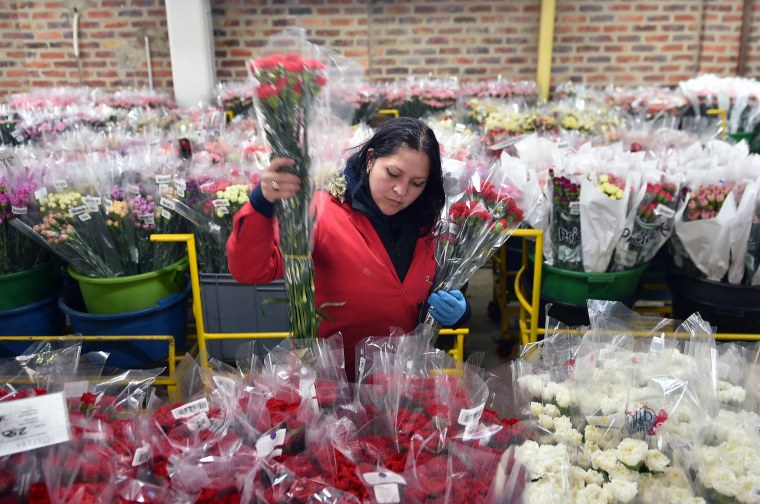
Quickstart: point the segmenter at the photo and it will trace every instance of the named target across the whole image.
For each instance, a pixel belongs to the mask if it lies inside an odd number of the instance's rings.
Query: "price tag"
[[[221,207],[216,209],[217,213],[223,215],[228,215],[229,213],[229,209],[226,207]]]
[[[474,408],[460,410],[458,421],[459,424],[465,427],[463,438],[464,440],[468,440],[472,438],[476,430],[482,413],[486,404],[482,403]]]
[[[12,205],[11,210],[12,208],[12,214],[17,215],[25,215],[29,212],[28,211],[27,207],[17,207]]]
[[[154,225],[155,223],[155,216],[152,214],[143,214],[137,216],[139,220],[143,221],[146,225]]]
[[[569,203],[569,208],[571,216],[572,215],[579,215],[580,213],[580,202],[578,201],[573,201]]]
[[[171,182],[172,176],[170,175],[157,175],[156,174],[155,179],[156,184],[168,184]]]
[[[79,205],[81,206],[74,207],[70,207],[68,208],[69,212],[69,214],[74,215],[74,216],[82,214],[87,213],[87,206],[83,205]]]
[[[654,210],[653,213],[658,216],[661,216],[667,219],[670,219],[674,217],[676,212],[672,209],[660,203]]]
[[[372,472],[364,473],[363,476],[366,482],[371,485],[386,484],[393,483],[406,485],[407,483],[404,477],[397,473],[390,471],[381,471],[379,472]]]
[[[374,486],[375,497],[378,503],[379,504],[392,504],[400,502],[400,496],[398,486],[397,484],[381,484]]]
[[[461,123],[457,123],[455,126],[455,131],[461,133],[462,133],[466,130],[466,126],[465,125]]]
[[[169,184],[159,184],[158,187],[158,191],[160,194],[167,193],[169,190]]]
[[[204,413],[209,410],[209,405],[206,398],[203,398],[183,405],[172,410],[172,414],[175,419],[179,420],[190,417],[202,412]]]
[[[91,217],[89,213],[84,213],[78,215],[79,220],[83,222],[87,221],[91,219]]]
[[[46,197],[48,193],[47,194],[47,190],[45,187],[41,187],[34,192],[34,195],[37,200],[40,201]]]
[[[104,201],[104,205],[107,210],[111,210],[113,204],[112,200],[104,198],[103,203]]]
[[[54,187],[58,190],[62,190],[68,188],[66,180],[55,180],[53,183]]]
[[[565,149],[569,148],[569,142],[565,141],[561,141],[557,142],[557,147],[560,149]]]
[[[176,194],[180,197],[184,198],[186,194],[186,190],[184,189],[176,188]]]
[[[80,398],[84,393],[88,392],[89,388],[89,381],[85,380],[84,381],[66,382],[63,387],[63,392],[66,398]]]
[[[286,431],[285,429],[280,429],[276,431],[272,431],[258,439],[255,446],[257,453],[260,457],[265,457],[271,454],[274,457],[281,455],[282,451],[280,448],[284,443]]]
[[[224,207],[228,207],[230,204],[228,200],[226,199],[215,199],[213,200],[212,201],[212,205],[216,208]]]
[[[172,214],[167,210],[162,208],[161,215],[164,219],[169,220],[172,218]]]
[[[68,412],[63,392],[59,392],[30,398],[0,403],[0,457],[65,442],[71,440]]]
[[[143,443],[141,447],[136,449],[133,459],[132,464],[133,467],[139,466],[147,462],[151,457],[151,451],[150,447],[147,443]]]
[[[175,210],[175,206],[176,206],[174,202],[164,197],[161,197],[160,201],[160,205],[166,208],[171,210]]]
[[[218,225],[213,223],[209,223],[209,231],[213,233],[218,233],[221,231],[221,227]]]
[[[4,149],[0,149],[0,166],[6,169],[12,173],[17,171],[22,168],[22,164],[19,158],[16,153],[10,150]]]
[[[182,191],[182,192],[186,191],[186,181],[182,179],[179,179],[174,181],[174,185],[177,190],[178,191]]]
[[[84,199],[83,200],[86,205],[92,205],[96,207],[100,205],[102,201],[100,197],[90,196],[86,196],[82,198]]]
[[[206,429],[210,428],[212,425],[210,420],[204,411],[185,420],[186,425],[191,431],[195,432]]]

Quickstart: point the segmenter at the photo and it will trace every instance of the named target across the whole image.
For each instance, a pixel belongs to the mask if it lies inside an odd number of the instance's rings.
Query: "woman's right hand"
[[[294,161],[289,158],[276,158],[266,167],[261,176],[260,183],[264,198],[271,203],[275,203],[279,199],[289,199],[301,190],[301,180],[297,175],[282,171],[283,167],[294,166]]]

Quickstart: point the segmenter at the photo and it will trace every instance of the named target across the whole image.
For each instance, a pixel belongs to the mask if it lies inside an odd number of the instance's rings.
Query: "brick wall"
[[[146,34],[150,37],[153,76],[155,89],[171,90],[172,80],[164,0],[119,0],[47,1],[0,2],[0,88],[7,93],[33,87],[86,85],[115,89],[122,87],[141,87],[149,85],[144,40]],[[74,53],[72,39],[73,12],[70,5],[84,5],[80,12],[79,35],[81,74]]]
[[[465,81],[498,76],[534,79],[541,0],[211,0],[218,80],[246,79],[245,63],[270,36],[288,26],[306,27],[310,40],[339,51],[367,67],[373,80],[389,80],[409,76],[456,76]],[[737,63],[743,0],[562,0],[558,3],[552,79],[553,85],[571,79],[599,84],[616,83],[628,85],[674,83],[703,71],[733,75]],[[172,89],[164,0],[33,0],[0,2],[0,91],[7,92],[36,86],[79,85],[79,74],[71,43],[71,4],[86,4],[79,23],[83,84],[113,89],[124,86],[143,86],[148,83],[143,37],[147,32],[151,38],[154,81],[157,89]],[[748,60],[748,76],[760,77],[760,1],[755,2]]]

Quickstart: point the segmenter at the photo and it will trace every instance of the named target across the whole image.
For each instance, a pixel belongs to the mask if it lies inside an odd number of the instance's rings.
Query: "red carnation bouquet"
[[[432,291],[461,289],[477,270],[486,263],[494,253],[524,221],[526,209],[521,208],[522,192],[507,182],[506,175],[499,164],[468,174],[464,193],[447,205],[434,231],[434,238],[436,242],[436,258],[438,265]],[[432,316],[428,314],[428,306],[424,306],[422,314],[426,315],[424,323],[434,324]]]

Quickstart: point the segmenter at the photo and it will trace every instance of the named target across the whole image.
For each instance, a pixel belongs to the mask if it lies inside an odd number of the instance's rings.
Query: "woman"
[[[354,378],[355,345],[366,336],[388,336],[393,326],[408,332],[416,328],[421,308],[427,298],[432,308],[431,313],[445,327],[460,325],[469,318],[469,306],[460,291],[430,293],[436,268],[431,231],[444,205],[444,196],[439,145],[432,130],[420,120],[400,118],[385,123],[349,157],[345,171],[346,183],[345,201],[324,192],[316,192],[314,199],[318,212],[313,251],[316,306],[331,302],[323,310],[326,316],[319,326],[318,337],[328,337],[340,331],[345,345],[347,377]],[[278,199],[291,197],[301,189],[298,176],[280,171],[294,162],[289,159],[274,159],[265,170],[248,203],[234,217],[233,230],[227,244],[229,270],[238,282],[256,284],[269,282],[283,276],[283,258],[277,246],[276,227],[273,222],[273,205]]]

